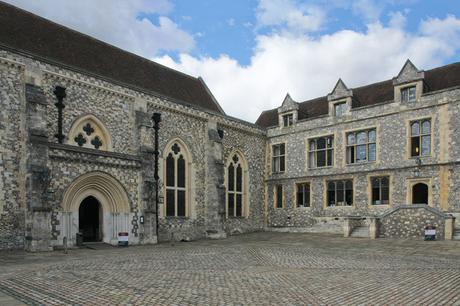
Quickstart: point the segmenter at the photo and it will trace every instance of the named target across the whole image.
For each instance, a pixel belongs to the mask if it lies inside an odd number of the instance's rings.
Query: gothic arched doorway
[[[412,186],[412,204],[428,204],[428,198],[429,194],[428,187],[425,183],[418,183]]]
[[[102,241],[102,223],[102,207],[100,203],[96,198],[92,196],[87,196],[81,203],[79,207],[79,231],[83,237],[83,242],[97,242]]]

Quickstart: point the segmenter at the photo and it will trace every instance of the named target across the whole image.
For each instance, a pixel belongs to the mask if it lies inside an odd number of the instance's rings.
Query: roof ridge
[[[32,17],[44,20],[49,23],[53,24],[53,25],[66,30],[85,37],[96,42],[101,43],[109,47],[120,51],[124,53],[127,53],[138,58],[143,61],[153,64],[161,68],[168,70],[172,72],[177,73],[194,80],[199,81],[198,78],[175,69],[169,67],[127,50],[123,49],[119,47],[90,35],[71,28],[67,26],[58,23],[45,17],[41,16],[9,3],[0,0],[0,3],[21,11],[28,15],[32,16]]]

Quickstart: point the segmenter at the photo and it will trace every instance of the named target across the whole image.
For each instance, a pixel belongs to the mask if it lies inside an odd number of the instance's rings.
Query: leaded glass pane
[[[355,137],[354,133],[350,133],[349,135],[348,133],[347,141],[348,145],[351,145],[355,143]]]
[[[347,189],[345,192],[345,197],[346,205],[352,205],[353,203],[353,190],[351,189]]]
[[[282,156],[280,158],[280,164],[279,171],[281,172],[285,171],[285,158],[286,157]]]
[[[228,215],[231,216],[235,216],[234,208],[235,206],[235,202],[234,193],[229,193],[228,196]]]
[[[359,132],[357,135],[357,144],[362,144],[366,143],[366,139],[367,137],[366,132]]]
[[[333,146],[333,137],[327,137],[327,146],[328,148],[332,148]]]
[[[185,191],[180,190],[176,192],[178,197],[177,202],[177,216],[185,217],[183,216],[185,216],[186,208],[185,210],[186,204]]]
[[[431,139],[430,135],[426,136],[422,136],[422,150],[421,155],[425,156],[430,155],[431,147]]]
[[[166,186],[174,186],[175,182],[175,177],[174,179],[175,173],[175,162],[173,157],[172,154],[169,154],[166,161]]]
[[[177,163],[178,171],[178,177],[177,179],[178,183],[178,187],[185,188],[186,176],[185,161],[182,155],[180,155],[180,156]]]
[[[234,168],[233,164],[230,164],[228,168],[228,189],[229,191],[233,191],[235,190],[234,181]]]
[[[327,166],[332,166],[333,162],[333,150],[329,149],[328,151],[327,149]]]
[[[358,145],[356,148],[356,160],[359,162],[365,161],[366,159],[366,145]]]
[[[369,144],[368,148],[368,153],[369,161],[375,161],[376,159],[376,145],[374,144]]]
[[[429,120],[425,120],[424,122],[423,120],[422,127],[422,134],[430,134],[431,132],[431,124]]]
[[[166,215],[169,216],[175,216],[175,206],[174,208],[175,202],[175,195],[174,190],[166,190]]]
[[[420,137],[418,136],[414,137],[411,137],[411,156],[419,156],[420,154]]]
[[[315,142],[313,139],[311,142],[310,140],[309,148],[310,146],[310,151],[314,151],[316,146],[315,147]]]
[[[317,154],[317,167],[322,167],[326,166],[326,151],[322,150],[324,151],[318,151]]]
[[[277,199],[276,199],[277,201],[277,205],[275,205],[279,208],[282,208],[283,204],[282,205],[283,191],[282,185],[278,185],[277,188]]]
[[[411,135],[414,136],[419,135],[420,133],[420,126],[418,122],[414,122],[413,124],[412,122],[411,129]]]
[[[376,140],[376,134],[375,130],[370,130],[368,133],[368,142],[375,142]]]
[[[322,137],[323,138],[318,138],[317,141],[317,148],[318,150],[323,149],[327,148],[326,147],[326,138]]]
[[[236,216],[242,216],[242,196],[241,194],[237,194],[236,197]]]
[[[240,192],[242,191],[242,169],[240,165],[239,164],[236,170],[237,174],[236,179],[236,190]]]
[[[280,149],[280,154],[283,155],[285,154],[285,144],[281,144],[279,145]]]

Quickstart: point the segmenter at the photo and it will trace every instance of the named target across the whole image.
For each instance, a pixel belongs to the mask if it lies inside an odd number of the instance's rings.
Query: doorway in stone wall
[[[83,242],[98,242],[102,241],[102,207],[100,203],[96,198],[92,196],[87,196],[81,203],[79,207],[79,231],[83,237]]]
[[[428,185],[424,183],[418,183],[412,186],[412,204],[428,204],[428,195],[429,197]]]

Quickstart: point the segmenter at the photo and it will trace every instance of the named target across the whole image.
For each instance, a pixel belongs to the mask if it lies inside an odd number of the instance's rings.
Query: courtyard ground
[[[62,251],[34,254],[15,251],[0,253],[0,305],[194,305],[460,305],[460,241],[423,241],[344,238],[336,236],[316,234],[295,234],[263,232],[230,237],[224,240],[213,240],[121,248],[104,247],[70,250],[66,256]]]

